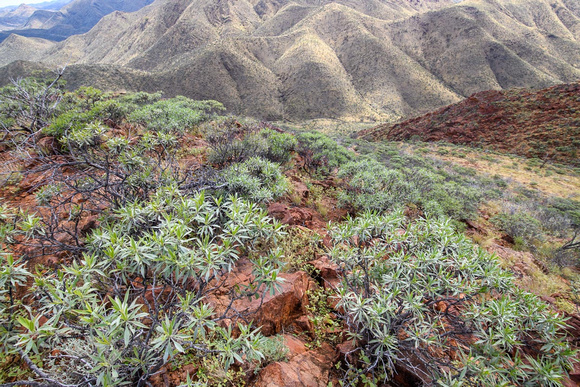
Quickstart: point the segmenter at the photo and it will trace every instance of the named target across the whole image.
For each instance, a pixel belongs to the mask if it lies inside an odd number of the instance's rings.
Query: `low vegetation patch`
[[[543,183],[523,185],[498,173],[483,174],[473,153],[466,149],[420,143],[372,143],[305,132],[294,135],[267,123],[222,114],[223,107],[216,101],[196,101],[183,97],[164,99],[160,93],[107,93],[88,87],[66,93],[59,78],[49,81],[25,79],[0,90],[1,153],[3,181],[0,194],[5,201],[0,211],[0,383],[65,386],[151,385],[170,375],[173,384],[234,386],[255,384],[274,368],[283,373],[286,367],[272,362],[299,361],[304,365],[338,346],[341,359],[323,366],[323,383],[334,381],[353,386],[395,383],[396,373],[419,384],[445,386],[562,385],[577,355],[561,311],[574,314],[579,300],[576,294],[580,208],[577,198],[551,195],[540,190]],[[528,265],[544,260],[525,275],[545,282],[528,286],[552,302],[551,306],[514,284],[525,285],[527,277],[514,279],[497,258],[476,245],[465,235],[482,235],[522,251]],[[542,165],[510,161],[509,166],[531,174]],[[506,259],[506,269],[525,264]],[[568,169],[553,173],[559,178],[567,177]],[[287,228],[267,213],[290,224]],[[322,219],[333,219],[326,230]],[[304,372],[293,364],[293,372]]]
[[[575,352],[569,347],[561,330],[566,321],[536,297],[513,286],[511,276],[500,268],[498,260],[473,245],[469,239],[455,232],[449,220],[426,219],[410,222],[397,212],[381,216],[370,212],[332,227],[333,248],[329,255],[341,268],[344,274],[339,292],[340,303],[355,351],[356,361],[347,361],[346,379],[353,385],[372,372],[376,381],[389,380],[401,364],[415,371],[423,383],[444,386],[477,385],[559,385],[572,365],[571,358]]]

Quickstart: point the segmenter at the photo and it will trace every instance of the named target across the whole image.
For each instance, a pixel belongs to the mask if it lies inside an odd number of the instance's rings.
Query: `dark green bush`
[[[410,204],[418,205],[431,215],[446,215],[458,220],[470,219],[476,216],[478,207],[482,199],[482,193],[474,188],[451,181],[447,181],[443,176],[427,169],[415,168],[393,168],[393,164],[383,164],[372,158],[355,161],[345,164],[339,171],[338,176],[346,181],[345,190],[338,195],[343,204],[350,204],[358,210],[365,210],[384,211]]]
[[[569,218],[571,223],[575,227],[580,227],[580,202],[576,200],[563,198],[553,197],[548,204],[551,208],[552,207]]]
[[[498,226],[503,231],[511,237],[516,242],[518,242],[529,248],[533,248],[536,244],[544,239],[544,234],[540,222],[528,213],[522,212],[517,212],[513,214],[504,213],[499,214],[491,218],[491,222]]]
[[[220,167],[244,161],[252,157],[260,157],[274,162],[285,163],[290,160],[292,153],[295,149],[297,142],[294,136],[271,128],[268,124],[242,120],[232,117],[224,117],[205,124],[203,130],[211,150],[208,156],[208,161]]]
[[[397,170],[385,168],[384,165],[373,159],[362,159],[364,160],[354,161],[346,164],[339,169],[338,177],[346,180],[347,183],[344,191],[339,192],[339,199],[344,204],[350,204],[358,210],[368,210],[381,211],[398,207],[419,201],[419,193],[414,185],[405,179],[404,174]]]
[[[118,98],[119,102],[137,107],[140,106],[149,105],[158,102],[162,96],[161,92],[152,93],[140,92],[136,92],[134,93],[130,93],[122,95]]]
[[[297,134],[298,146],[298,153],[303,157],[305,169],[311,172],[327,175],[346,162],[353,160],[354,154],[339,144],[334,140],[321,133],[315,132]]]
[[[283,164],[289,161],[297,145],[297,139],[292,135],[288,133],[278,132],[267,128],[260,131],[258,135],[266,140],[267,147],[262,154],[256,155],[271,161]],[[252,141],[251,136],[248,141]]]
[[[21,131],[25,133],[35,133],[47,126],[59,110],[59,106],[64,94],[64,83],[61,79],[62,74],[58,74],[56,78],[49,79],[31,78],[18,79],[6,86],[0,88],[0,128],[6,130],[17,131]]]

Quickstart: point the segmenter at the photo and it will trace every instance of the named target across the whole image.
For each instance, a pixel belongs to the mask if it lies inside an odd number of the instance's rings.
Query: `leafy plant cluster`
[[[548,197],[535,190],[521,189],[514,195],[504,195],[504,200],[501,204],[500,213],[490,219],[497,227],[511,238],[517,248],[533,252],[560,266],[576,265],[580,260],[580,245],[577,240],[580,235],[580,204],[577,200],[557,197]]]
[[[242,162],[233,164],[223,171],[223,177],[225,180],[225,185],[228,192],[236,193],[248,198],[253,201],[262,203],[271,201],[283,195],[287,190],[289,186],[289,182],[280,170],[279,165],[258,157],[252,157]]]
[[[145,104],[137,108],[128,115],[128,121],[138,123],[146,127],[151,131],[160,132],[160,131],[169,133],[182,132],[193,129],[199,124],[207,120],[211,117],[210,113],[214,111],[219,111],[224,109],[223,105],[215,101],[195,101],[182,96],[178,96],[167,100],[160,100],[150,104]]]
[[[226,117],[213,121],[204,126],[204,134],[211,150],[208,156],[208,161],[220,167],[226,166],[233,163],[239,163],[254,157],[258,157],[273,162],[282,164],[288,162],[297,144],[296,138],[288,133],[283,132],[264,122],[242,121],[233,117]]]
[[[321,346],[323,342],[326,342],[335,344],[339,342],[341,338],[342,329],[342,325],[339,319],[337,319],[330,305],[329,299],[336,296],[332,292],[319,287],[308,291],[308,298],[309,302],[307,308],[309,315],[309,320],[313,327],[312,339],[308,346],[312,348],[316,348]]]
[[[499,227],[503,231],[507,233],[513,240],[514,245],[520,249],[526,249],[534,248],[536,244],[541,242],[544,238],[544,234],[541,228],[540,222],[533,217],[526,213],[519,212],[513,214],[505,213],[501,213],[493,217],[491,221]]]
[[[235,193],[264,202],[282,194],[288,185],[277,164],[262,158],[250,158],[221,172],[210,167],[190,169],[178,157],[186,137],[196,135],[200,123],[211,118],[222,106],[215,101],[194,101],[181,97],[160,101],[160,94],[134,93],[116,96],[89,87],[70,93],[58,92],[59,100],[35,131],[24,137],[18,134],[25,131],[13,121],[4,125],[7,142],[34,169],[24,172],[43,176],[34,188],[39,211],[36,215],[6,211],[1,224],[2,247],[21,243],[28,253],[17,259],[3,251],[0,273],[3,355],[21,357],[41,383],[56,385],[146,385],[151,377],[178,354],[187,353],[199,359],[214,359],[205,365],[220,374],[241,376],[269,361],[272,344],[250,323],[254,309],[240,308],[245,299],[260,299],[279,288],[279,252],[270,250],[282,234],[280,225],[270,219],[257,204],[228,194]],[[254,268],[250,282],[231,285],[227,279],[241,257],[247,257]],[[55,271],[40,267],[35,272],[27,269],[24,261],[39,256],[59,257]],[[261,137],[271,139],[273,155],[286,146],[281,132]],[[50,136],[60,145],[49,152],[42,152],[39,140]],[[205,383],[212,378],[200,371],[196,383]],[[15,86],[26,88],[28,84],[22,81]],[[227,304],[215,302],[227,296]]]
[[[298,152],[304,161],[304,169],[309,172],[319,174],[323,176],[331,174],[336,169],[343,164],[354,159],[354,154],[329,137],[319,132],[306,132],[297,135],[298,144]]]
[[[500,268],[497,258],[476,247],[464,235],[456,234],[449,219],[421,219],[410,223],[399,211],[383,215],[368,212],[331,227],[333,247],[328,256],[342,269],[342,285],[339,290],[340,301],[337,308],[344,311],[343,317],[354,345],[355,360],[347,360],[346,381],[353,385],[371,373],[376,380],[389,379],[395,371],[412,370],[422,383],[446,386],[534,385],[556,386],[561,384],[569,369],[575,352],[570,349],[563,332],[566,320],[551,311],[549,306],[534,296],[515,287],[509,274]]]
[[[216,101],[193,101],[183,96],[161,101],[160,94],[136,93],[115,95],[92,88],[82,88],[74,92],[65,93],[59,90],[60,105],[54,107],[52,114],[36,132],[32,141],[19,141],[16,134],[21,130],[14,126],[6,127],[7,138],[26,164],[34,160],[35,167],[25,172],[29,174],[42,173],[49,176],[36,186],[38,203],[48,209],[44,219],[46,233],[39,241],[43,254],[47,253],[46,249],[82,251],[81,221],[83,217],[99,215],[105,208],[118,208],[136,200],[146,200],[161,187],[176,183],[181,190],[192,192],[207,189],[226,195],[234,193],[262,202],[275,199],[286,191],[288,183],[280,171],[279,165],[254,155],[221,171],[208,167],[190,169],[178,159],[185,137],[197,134],[199,124],[214,117],[214,113],[224,108]],[[288,159],[295,142],[294,137],[260,125],[253,135],[268,145],[257,155],[280,161]],[[53,148],[49,151],[37,139],[49,135],[53,136]],[[31,87],[24,80],[13,87]],[[68,219],[62,219],[61,213],[70,213]],[[223,123],[226,119],[216,119]]]
[[[3,356],[16,352],[28,362],[32,355],[42,358],[43,367],[33,366],[33,371],[46,382],[58,385],[143,385],[171,358],[187,351],[199,357],[216,356],[225,373],[232,365],[261,364],[266,339],[249,322],[250,310],[238,309],[236,301],[251,298],[263,299],[266,293],[276,291],[280,284],[277,254],[270,249],[281,235],[281,225],[273,221],[257,205],[232,196],[228,198],[207,196],[203,191],[193,195],[183,195],[175,184],[157,190],[149,200],[130,203],[108,214],[98,229],[87,239],[83,255],[53,272],[46,271],[31,273],[9,254],[3,254],[4,263],[0,272],[1,318],[1,336]],[[13,223],[14,217],[4,211],[4,242],[8,243],[15,234],[33,237],[44,232],[34,217]],[[254,270],[252,279],[247,284],[225,287],[228,276],[241,256],[247,256],[249,251]],[[25,308],[14,296],[15,292],[31,280],[35,283],[19,300],[27,300]],[[228,293],[229,304],[221,305],[209,302],[216,294]]]
[[[396,143],[380,143],[376,144],[358,141],[356,145],[358,151],[366,156],[343,166],[338,173],[345,182],[345,189],[340,195],[341,202],[351,205],[358,210],[387,210],[407,205],[417,206],[426,213],[433,215],[444,215],[459,221],[476,219],[481,204],[490,200],[497,200],[502,203],[500,211],[491,221],[512,238],[518,249],[537,251],[541,250],[546,259],[562,265],[576,264],[580,258],[580,249],[578,244],[580,204],[577,200],[544,195],[537,190],[521,187],[515,189],[516,195],[505,187],[509,184],[499,176],[484,176],[469,168],[450,164],[433,158],[415,155],[397,147]]]
[[[458,220],[472,219],[477,215],[477,211],[485,194],[476,188],[461,184],[440,173],[435,172],[428,168],[419,168],[409,165],[392,164],[380,162],[372,158],[362,158],[343,165],[339,171],[338,176],[346,181],[345,190],[340,193],[339,197],[342,203],[351,205],[358,210],[384,211],[412,204],[417,205],[427,213],[435,215],[446,215]]]

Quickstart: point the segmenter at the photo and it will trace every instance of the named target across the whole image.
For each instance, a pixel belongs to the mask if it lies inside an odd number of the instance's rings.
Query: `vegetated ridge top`
[[[431,113],[394,124],[385,124],[359,132],[358,136],[370,140],[406,140],[414,138],[429,142],[442,141],[458,144],[474,145],[488,149],[576,165],[580,165],[578,150],[580,146],[580,82],[564,84],[540,90],[516,89],[501,91],[491,90],[477,93],[459,103],[448,106]]]

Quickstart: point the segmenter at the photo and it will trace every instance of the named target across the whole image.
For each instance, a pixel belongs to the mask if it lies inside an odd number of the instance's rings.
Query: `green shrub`
[[[128,104],[128,105],[137,107],[139,106],[150,105],[159,101],[162,96],[161,92],[152,93],[140,92],[136,92],[134,93],[130,93],[123,95],[118,98],[119,102],[123,104]]]
[[[245,122],[233,117],[226,117],[212,121],[204,126],[204,133],[211,150],[208,156],[208,161],[213,164],[222,167],[232,163],[238,163],[253,157],[258,157],[282,164],[290,160],[292,153],[295,149],[297,142],[293,135],[272,129],[267,123]]]
[[[17,80],[6,86],[0,88],[0,128],[14,132],[35,133],[47,126],[59,110],[59,105],[63,97],[64,82],[61,79],[61,73],[54,79],[26,78]]]
[[[286,234],[279,242],[278,247],[282,250],[285,264],[286,262],[285,270],[289,272],[293,272],[301,270],[306,272],[314,276],[315,269],[313,265],[308,262],[316,259],[318,255],[323,253],[321,246],[320,236],[313,231],[307,229],[296,227],[291,227],[286,229]]]
[[[328,175],[334,170],[354,158],[354,154],[330,138],[321,133],[315,132],[297,134],[298,146],[298,151],[304,160],[304,165],[307,170],[324,175]]]
[[[84,255],[52,271],[27,272],[23,263],[15,262],[11,255],[3,255],[0,270],[0,337],[2,358],[16,353],[29,362],[31,357],[39,358],[35,372],[45,383],[62,385],[81,384],[106,386],[143,384],[165,364],[177,355],[188,352],[199,358],[215,356],[221,372],[225,375],[233,365],[261,363],[266,355],[259,350],[270,346],[258,330],[241,322],[248,321],[248,312],[239,311],[230,304],[219,308],[210,306],[208,299],[227,294],[232,301],[251,298],[260,299],[265,292],[274,292],[280,287],[278,256],[268,248],[277,242],[282,228],[256,205],[236,198],[207,197],[203,192],[190,196],[182,195],[175,185],[158,189],[148,202],[134,202],[109,214],[86,242]],[[252,280],[229,288],[223,287],[223,279],[234,269],[239,258],[251,251],[249,258],[254,268]],[[16,228],[20,234],[35,236],[44,232],[33,218],[22,218]],[[29,279],[36,285],[21,297],[28,300],[26,308],[13,295],[17,287],[25,286]]]
[[[76,92],[66,94],[59,108],[58,114],[55,115],[52,121],[45,131],[49,135],[54,136],[61,140],[73,131],[81,129],[86,125],[94,122],[105,123],[112,125],[120,125],[125,118],[135,107],[120,101],[111,96],[91,87],[79,88]]]
[[[76,110],[71,110],[61,114],[55,118],[45,131],[49,135],[54,136],[60,139],[66,135],[71,130],[75,130],[82,129],[83,126],[93,121],[94,117],[93,115],[87,112],[83,112]]]
[[[345,190],[339,193],[339,198],[343,204],[347,203],[359,210],[375,210],[379,211],[401,206],[410,203],[416,202],[419,197],[414,185],[410,183],[400,171],[386,168],[384,165],[373,159],[362,159],[364,160],[354,161],[346,164],[339,170],[338,177],[347,180],[347,185]]]
[[[288,133],[278,132],[268,128],[260,131],[258,135],[266,139],[267,147],[264,152],[264,153],[257,155],[271,161],[283,164],[289,161],[293,152],[297,145],[297,139],[292,135]]]
[[[238,194],[258,202],[266,202],[274,200],[283,195],[289,187],[289,183],[280,170],[278,165],[269,161],[257,157],[253,157],[241,163],[234,164],[224,170],[222,174],[225,181],[227,192]]]
[[[341,339],[341,323],[334,318],[333,312],[329,300],[335,297],[334,292],[320,288],[312,289],[307,292],[308,298],[308,304],[306,308],[309,313],[309,320],[313,327],[313,340],[306,345],[310,348],[318,348],[325,342],[335,344]]]
[[[571,225],[575,227],[580,227],[580,201],[570,199],[554,197],[549,201],[548,206],[552,207],[570,219]]]
[[[369,210],[384,211],[410,204],[416,204],[432,215],[446,215],[458,220],[470,219],[476,216],[478,207],[482,199],[482,193],[477,189],[452,181],[448,181],[440,174],[435,173],[425,168],[403,168],[398,165],[393,168],[392,160],[386,165],[371,158],[355,161],[345,164],[339,171],[338,176],[346,181],[345,190],[338,194],[342,203],[351,205],[358,210]]]
[[[48,205],[53,198],[61,193],[62,189],[62,185],[58,184],[48,184],[43,186],[35,193],[35,197],[37,202],[40,206]]]
[[[551,311],[550,307],[535,296],[521,290],[513,284],[511,275],[501,269],[497,258],[474,246],[468,238],[454,232],[449,220],[422,219],[411,223],[399,213],[381,215],[366,213],[361,216],[333,226],[330,231],[334,245],[329,254],[344,274],[339,291],[337,310],[344,310],[343,318],[349,330],[355,350],[351,361],[347,360],[345,379],[354,385],[373,374],[376,379],[390,379],[398,367],[412,371],[426,385],[453,386],[469,385],[480,386],[519,385],[560,386],[569,369],[575,352],[570,349],[563,331],[564,319]]]
[[[178,96],[167,100],[161,100],[149,105],[144,105],[131,113],[128,118],[128,121],[138,123],[144,126],[149,130],[157,132],[182,133],[192,129],[200,123],[209,117],[209,113],[215,110],[223,110],[223,105],[215,101],[195,101],[182,96]]]

